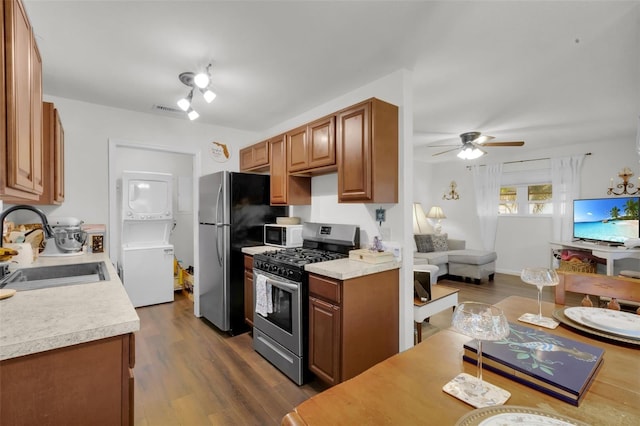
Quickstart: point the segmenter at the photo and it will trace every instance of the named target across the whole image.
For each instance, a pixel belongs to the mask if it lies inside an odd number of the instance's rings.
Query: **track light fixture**
[[[177,102],[177,105],[185,112],[189,110],[192,101],[193,93],[193,88],[186,97],[181,99]]]
[[[187,112],[188,118],[193,121],[199,117],[199,113],[191,108],[189,108],[189,109]]]
[[[184,111],[186,112],[190,120],[196,120],[200,115],[193,109],[192,104],[194,90],[197,88],[207,103],[211,103],[215,99],[216,95],[211,88],[211,77],[210,70],[212,65],[210,63],[203,72],[196,74],[192,72],[184,72],[179,75],[179,80],[191,89],[187,96],[177,101],[177,105]]]

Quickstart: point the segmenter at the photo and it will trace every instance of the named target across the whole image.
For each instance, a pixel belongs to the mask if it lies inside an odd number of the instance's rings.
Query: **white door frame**
[[[156,145],[150,145],[119,139],[109,138],[108,153],[108,178],[109,200],[109,226],[107,230],[108,237],[109,256],[113,264],[116,265],[118,256],[118,248],[114,242],[113,230],[118,229],[119,215],[117,211],[117,194],[116,155],[118,149],[122,148],[137,149],[145,151],[157,151],[167,153],[183,154],[192,156],[192,178],[193,186],[192,190],[194,195],[192,198],[193,224],[193,248],[194,258],[198,259],[198,196],[198,180],[201,173],[200,168],[201,160],[199,151],[175,147],[171,147]],[[199,297],[194,297],[194,315],[200,317]],[[193,293],[195,295],[199,294],[199,289],[198,274],[195,274]]]

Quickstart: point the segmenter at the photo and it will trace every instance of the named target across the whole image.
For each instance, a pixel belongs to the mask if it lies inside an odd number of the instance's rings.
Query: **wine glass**
[[[538,315],[527,313],[520,317],[519,320],[549,328],[554,328],[560,324],[551,318],[543,317],[542,314],[542,291],[544,286],[554,286],[558,285],[559,281],[558,275],[554,269],[539,267],[525,267],[521,273],[521,280],[526,283],[534,285],[538,288]]]
[[[509,392],[483,381],[482,376],[482,342],[501,340],[507,337],[510,331],[508,322],[503,312],[500,308],[489,304],[476,302],[463,302],[456,307],[452,319],[452,326],[454,330],[477,340],[477,377],[462,373],[443,388],[453,395],[476,407],[504,404],[510,396]]]

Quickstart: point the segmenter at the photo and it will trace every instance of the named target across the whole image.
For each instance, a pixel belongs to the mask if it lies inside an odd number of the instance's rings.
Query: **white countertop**
[[[268,246],[264,245],[266,246],[261,246],[244,247],[240,250],[245,254],[252,255],[259,254],[267,251],[271,251],[280,250],[280,248],[272,246]]]
[[[110,280],[93,283],[65,286],[18,292],[12,297],[0,301],[0,360],[4,360],[35,353],[138,331],[140,327],[139,318],[111,262],[105,253],[60,257],[40,257],[30,267],[105,261]]]
[[[304,266],[306,271],[333,278],[341,280],[345,280],[398,268],[402,265],[400,261],[393,261],[384,263],[374,264],[347,259],[343,259],[314,263]],[[279,250],[279,248],[271,246],[256,246],[252,247],[246,247],[242,248],[242,252],[249,255],[253,255],[262,253],[266,251],[275,250]]]
[[[309,272],[341,280],[345,280],[386,271],[400,268],[402,264],[397,261],[393,261],[375,264],[352,260],[347,258],[310,264],[305,265],[305,270]]]

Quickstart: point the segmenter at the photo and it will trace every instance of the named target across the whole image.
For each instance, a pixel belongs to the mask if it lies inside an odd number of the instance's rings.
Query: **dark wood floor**
[[[176,302],[137,309],[141,322],[141,329],[136,335],[135,396],[135,425],[203,426],[208,425],[278,425],[283,416],[301,402],[326,388],[321,384],[314,381],[298,387],[252,349],[252,336],[248,333],[232,337],[218,331],[204,320],[194,317],[192,301],[176,292]],[[484,282],[480,285],[441,279],[440,284],[460,288],[459,299],[493,303],[512,295],[537,296],[535,287],[525,284],[516,276],[497,274],[493,282]],[[433,317],[423,325],[423,338],[449,326],[452,313],[448,310]],[[552,300],[552,289],[545,289],[543,299]],[[531,312],[536,312],[537,305],[533,302]]]

